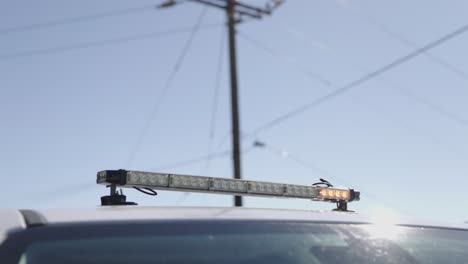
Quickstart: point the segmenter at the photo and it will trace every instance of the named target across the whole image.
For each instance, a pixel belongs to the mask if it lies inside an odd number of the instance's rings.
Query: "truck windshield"
[[[220,222],[201,221],[197,222],[111,224],[54,226],[30,229],[11,236],[0,248],[0,259],[9,261],[4,263],[37,264],[59,264],[137,263],[141,264],[158,263],[211,263],[215,264],[226,263],[292,263],[315,264],[330,263],[334,264],[399,263],[468,263],[468,232],[463,230],[411,227],[382,227],[371,225],[329,224],[296,222],[262,222],[242,221]]]

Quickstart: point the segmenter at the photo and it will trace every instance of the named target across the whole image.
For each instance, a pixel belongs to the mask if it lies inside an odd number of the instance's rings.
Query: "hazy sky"
[[[362,191],[362,201],[349,206],[364,214],[373,214],[385,207],[406,215],[458,223],[468,218],[466,200],[468,145],[468,33],[457,37],[341,95],[261,132],[253,137],[251,133],[266,123],[337,88],[341,87],[467,24],[468,2],[463,0],[435,1],[412,0],[378,1],[289,0],[271,16],[258,21],[246,21],[238,26],[238,49],[241,125],[244,134],[243,147],[248,150],[256,137],[271,147],[250,149],[243,157],[243,176],[247,179],[312,185],[322,176],[338,185],[349,185]],[[93,207],[108,190],[94,184],[96,171],[107,169],[162,170],[167,172],[232,177],[230,155],[183,166],[166,165],[230,149],[230,108],[226,42],[225,15],[221,10],[207,8],[195,3],[184,3],[169,9],[160,10],[151,8],[160,1],[101,0],[63,1],[4,1],[0,1],[0,159],[3,183],[0,198],[4,207],[26,208],[49,207]],[[232,197],[163,192],[156,198],[145,196],[133,190],[126,190],[127,198],[142,205],[188,205],[231,206]],[[331,209],[333,205],[291,200],[246,198],[246,206],[312,209]],[[163,99],[163,90],[199,17],[202,21]],[[216,81],[220,53],[222,57],[218,86]],[[152,110],[159,101],[161,105],[155,115]],[[246,1],[260,6],[264,0]]]

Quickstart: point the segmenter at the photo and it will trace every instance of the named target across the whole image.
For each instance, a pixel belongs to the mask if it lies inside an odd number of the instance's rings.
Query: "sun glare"
[[[373,224],[363,227],[370,234],[372,238],[380,238],[385,239],[394,240],[400,237],[404,234],[405,228],[396,225],[398,222],[398,218],[395,213],[390,210],[386,209],[379,209],[375,216],[372,220]]]

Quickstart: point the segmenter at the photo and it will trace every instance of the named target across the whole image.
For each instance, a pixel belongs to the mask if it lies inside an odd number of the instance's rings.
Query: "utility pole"
[[[240,135],[240,122],[239,111],[238,90],[237,71],[236,48],[236,24],[243,22],[242,18],[246,17],[252,19],[260,19],[265,15],[271,15],[272,11],[280,5],[284,0],[274,0],[266,1],[267,3],[264,8],[256,7],[242,3],[236,0],[187,0],[218,8],[225,10],[227,18],[230,67],[231,97],[232,140],[232,152],[234,175],[234,179],[242,179],[241,166]],[[170,0],[159,5],[159,7],[163,8],[172,6],[178,3],[174,0]],[[241,196],[234,196],[234,206],[241,207],[243,204]]]
[[[236,52],[236,46],[235,17],[234,11],[235,5],[234,0],[227,0],[227,5],[226,12],[228,20],[228,28],[230,67],[231,93],[231,105],[232,127],[232,143],[233,159],[234,179],[241,179],[241,163],[240,140],[239,108],[238,99],[237,65]],[[234,206],[238,207],[242,206],[242,196],[234,196]]]

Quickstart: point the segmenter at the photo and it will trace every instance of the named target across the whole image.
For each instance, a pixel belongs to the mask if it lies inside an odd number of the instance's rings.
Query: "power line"
[[[408,98],[412,99],[422,104],[436,112],[458,123],[467,127],[468,127],[468,120],[463,117],[448,110],[425,99],[411,91],[407,89],[403,89],[403,88],[399,86],[395,86],[393,90],[397,90],[402,94]]]
[[[221,32],[221,38],[218,57],[217,61],[217,65],[214,85],[213,102],[212,101],[211,115],[209,133],[208,154],[212,151],[213,144],[216,128],[216,119],[219,100],[219,92],[221,84],[221,78],[224,53],[225,39],[224,35],[226,30],[222,29]],[[210,164],[211,160],[208,160],[206,166],[207,169]]]
[[[389,81],[381,77],[381,81],[393,90],[410,99],[416,101],[421,104],[427,107],[441,115],[464,126],[468,126],[468,120],[457,114],[452,112],[451,111],[432,102],[416,94],[409,89],[403,87],[393,82],[389,82]],[[267,48],[266,45],[250,37],[247,40],[251,41],[262,49]],[[328,47],[326,49],[335,56],[337,56],[336,51]],[[363,68],[353,63],[352,68]],[[335,88],[339,88],[334,85],[331,81],[329,81],[330,85]],[[294,36],[297,37],[298,32],[296,31],[295,33],[290,33]],[[292,65],[301,70],[303,69],[296,65]],[[310,72],[301,71],[308,75]],[[362,71],[368,71],[368,69]],[[266,51],[270,53],[267,49]]]
[[[443,116],[457,122],[462,125],[468,125],[468,120],[442,107],[437,105],[414,93],[410,89],[406,89],[383,77],[378,78],[390,88],[398,92],[402,95],[408,98],[416,101]],[[466,155],[465,151],[456,146],[446,144],[438,138],[430,134],[430,130],[423,133],[416,131],[406,123],[399,119],[395,118],[388,112],[377,106],[366,101],[362,102],[374,107],[372,113],[385,116],[387,120],[391,120],[395,123],[408,130],[410,130],[417,134],[418,137],[422,137],[435,144],[458,157]],[[293,36],[306,42],[306,43],[314,48],[318,48],[335,57],[339,57],[341,55],[337,51],[324,43],[319,43],[316,41],[311,42],[306,38],[305,34],[295,29],[293,31],[286,29],[285,31]],[[355,68],[359,68],[364,72],[369,70],[363,70],[360,66],[354,63],[349,65]],[[360,98],[355,99],[359,100]]]
[[[205,155],[192,158],[185,160],[175,162],[167,164],[150,169],[156,171],[160,171],[168,169],[174,169],[187,166],[190,165],[195,164],[209,160],[225,157],[229,156],[230,152],[229,150],[226,151],[216,152]]]
[[[155,10],[156,6],[154,5],[146,5],[144,6],[133,7],[117,10],[104,12],[92,14],[78,16],[66,18],[50,21],[42,22],[31,24],[12,27],[0,29],[0,35],[4,35],[14,33],[36,30],[64,25],[82,22],[102,19],[106,18],[139,13],[147,11]]]
[[[216,127],[216,117],[218,106],[220,85],[221,83],[221,77],[224,53],[224,45],[225,39],[224,37],[225,31],[223,28],[222,33],[220,44],[216,72],[214,89],[212,107],[211,113],[210,128],[210,138],[213,139],[215,133]]]
[[[364,12],[361,8],[355,7],[350,9],[356,13],[360,13],[357,15],[380,31],[384,33],[390,37],[398,41],[403,45],[416,50],[419,46],[412,41],[401,34],[393,30],[383,23],[379,21],[374,17],[369,14]],[[442,58],[430,52],[424,52],[425,56],[434,63],[444,68],[460,78],[468,82],[468,74],[458,67]]]
[[[332,175],[332,174],[310,162],[308,162],[301,158],[291,153],[283,148],[277,147],[270,144],[262,140],[256,140],[253,144],[254,147],[262,149],[267,150],[279,156],[284,159],[289,159],[304,167],[306,167],[315,171],[322,175],[322,177],[327,178],[327,180],[331,179],[333,182],[337,182],[342,185],[347,186],[351,186],[351,184],[345,180],[341,178]]]
[[[69,51],[102,46],[114,45],[133,41],[164,37],[186,33],[192,31],[194,27],[185,27],[181,28],[159,31],[149,33],[133,35],[122,37],[96,41],[85,42],[74,44],[60,46],[48,48],[25,51],[15,53],[5,54],[0,54],[0,61],[41,55],[52,54]],[[221,26],[221,24],[207,24],[199,27],[201,29],[208,29]]]
[[[134,145],[131,150],[127,161],[127,165],[130,166],[131,165],[140,146],[145,136],[151,125],[153,120],[166,96],[167,92],[172,84],[174,79],[180,68],[192,43],[194,38],[200,27],[202,21],[206,13],[207,8],[203,8],[184,46],[179,56],[176,61],[174,66],[166,82],[149,115],[145,122],[143,127]]]
[[[301,66],[295,62],[292,58],[289,58],[279,53],[268,46],[262,42],[256,39],[241,31],[237,31],[238,35],[245,40],[246,40],[265,51],[275,58],[284,63],[288,65],[291,65],[301,72],[305,74],[313,80],[327,87],[334,88],[333,82],[318,72],[312,71],[306,68]],[[230,133],[226,133],[223,137],[218,143],[217,148],[221,148],[229,137]],[[247,134],[242,134],[247,138],[250,136]]]
[[[169,169],[173,170],[176,169],[194,164],[200,163],[206,161],[230,156],[230,155],[232,151],[230,150],[224,150],[226,151],[213,152],[207,155],[204,155],[191,158],[175,162],[170,163],[156,167],[154,167],[147,170],[151,171],[161,171]],[[249,147],[243,149],[242,152],[244,154],[250,153],[249,152],[254,149],[254,146],[247,146]]]
[[[409,90],[401,87],[393,83],[389,83],[386,79],[384,83],[394,90],[401,93],[405,97],[415,100],[444,116],[458,122],[463,125],[468,125],[467,121],[461,117],[415,94]],[[467,154],[464,151],[455,146],[445,144],[439,139],[426,131],[425,133],[416,132],[417,135],[426,139],[450,152],[456,156],[462,156]],[[389,112],[385,111],[377,106],[366,101],[360,101],[369,108],[370,108],[372,113],[385,116],[386,120],[391,120],[395,123],[408,130],[415,132],[413,128],[410,127],[400,119],[393,118]],[[279,53],[270,48],[265,44],[250,37],[245,39],[271,54],[277,54]],[[329,53],[333,53],[334,56],[337,56],[334,50],[324,46],[321,43],[322,49],[326,49]],[[302,67],[294,64],[285,64],[288,65],[293,66],[305,74],[310,74],[306,71],[302,71]],[[220,148],[227,138],[226,136],[217,147]],[[338,88],[335,84],[330,81],[329,82],[332,88]],[[256,135],[248,135],[242,139],[249,138]],[[360,68],[353,64],[354,68]],[[293,35],[297,36],[297,32]],[[247,35],[243,34],[244,38]],[[268,51],[263,48],[268,48]],[[278,56],[274,57],[278,59]],[[261,44],[263,45],[256,45]]]
[[[262,42],[256,39],[241,31],[237,31],[238,35],[244,39],[250,42],[259,47],[274,57],[283,62],[292,65],[300,71],[306,74],[311,78],[316,81],[327,87],[333,87],[332,81],[328,79],[320,73],[313,71],[299,65],[292,59],[280,54],[266,45]]]
[[[57,197],[62,197],[66,196],[69,197],[75,195],[81,194],[85,192],[89,191],[96,187],[96,185],[90,182],[84,183],[77,183],[62,185],[56,188],[45,188],[37,189],[31,192],[32,191],[25,192],[24,197],[35,202],[35,206],[45,204],[50,205],[50,202],[53,202],[57,200]]]
[[[427,51],[432,49],[442,44],[447,41],[456,37],[468,31],[468,23],[458,29],[435,40],[418,49],[413,51],[408,54],[393,61],[339,88],[320,97],[315,99],[311,102],[303,105],[285,114],[266,123],[255,130],[252,134],[257,134],[262,131],[273,127],[287,120],[312,108],[318,106],[347,92],[352,89],[357,87],[366,82],[377,77],[390,70],[422,54]]]
[[[434,63],[442,67],[451,72],[462,79],[468,82],[468,74],[453,64],[440,57],[429,52],[425,52],[424,55],[430,60]],[[394,37],[392,38],[399,40],[403,44],[411,48],[417,48],[418,45],[406,38],[400,34],[386,27],[386,26],[375,21],[375,26],[388,35]]]

